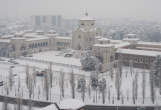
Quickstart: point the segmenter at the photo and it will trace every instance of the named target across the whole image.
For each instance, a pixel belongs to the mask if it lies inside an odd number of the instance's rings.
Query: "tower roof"
[[[96,19],[93,18],[88,16],[88,13],[86,12],[84,17],[80,18],[80,20],[84,20],[91,21],[92,19],[92,21]]]

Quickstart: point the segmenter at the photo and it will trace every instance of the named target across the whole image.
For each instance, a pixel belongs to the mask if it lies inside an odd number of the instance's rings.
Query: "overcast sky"
[[[86,9],[88,11],[91,16],[99,18],[103,17],[104,18],[113,17],[117,17],[117,18],[121,17],[128,18],[126,17],[135,18],[152,19],[156,19],[161,20],[161,0],[0,0],[0,15],[1,17],[6,16],[19,16],[39,14],[61,14],[66,17],[72,17],[77,18],[83,15]]]

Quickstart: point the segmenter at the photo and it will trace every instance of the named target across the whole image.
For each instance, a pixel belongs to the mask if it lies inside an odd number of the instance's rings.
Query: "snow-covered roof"
[[[97,36],[94,38],[99,39],[103,38],[101,37],[103,36]]]
[[[135,41],[139,41],[139,39],[137,38],[126,38],[122,39],[126,41],[127,40]]]
[[[128,36],[136,36],[136,34],[128,33],[130,34],[125,35]]]
[[[109,44],[94,44],[95,47],[111,47],[115,45]]]
[[[159,43],[155,42],[149,42],[139,41],[138,44],[143,45],[152,45],[157,46],[161,46],[161,45],[160,41]]]
[[[15,40],[24,40],[26,38],[18,37],[15,37],[11,39]]]
[[[2,42],[5,43],[9,43],[10,41],[10,39],[0,39],[1,44]]]
[[[81,100],[73,99],[64,99],[64,100],[60,102],[59,107],[61,109],[66,109],[69,110],[67,109],[74,110],[78,109],[84,106],[84,104]]]
[[[62,36],[58,36],[54,38],[59,39],[71,40],[73,38],[70,37]]]
[[[54,105],[56,104],[52,104],[46,107],[38,109],[40,110],[58,110],[56,106]]]
[[[115,48],[119,48],[124,47],[130,45],[130,43],[126,42],[120,42],[122,43],[115,44]]]
[[[118,48],[117,53],[128,54],[134,55],[147,56],[153,56],[154,57],[158,55],[161,55],[161,52],[151,51],[142,50],[130,49],[119,49]]]
[[[32,38],[26,39],[26,41],[30,41],[43,40],[48,40],[50,38],[48,37],[39,37],[37,38]]]
[[[28,33],[23,36],[27,38],[30,37],[28,38],[39,37],[44,37],[46,35],[39,35],[35,33]]]
[[[6,39],[14,37],[14,35],[3,35],[5,36],[1,36],[1,38]]]
[[[106,41],[111,39],[105,38],[101,38],[97,40],[102,41]]]

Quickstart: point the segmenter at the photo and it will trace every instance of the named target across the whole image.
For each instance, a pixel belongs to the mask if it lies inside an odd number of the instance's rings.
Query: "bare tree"
[[[145,97],[146,93],[145,94],[146,86],[146,78],[145,71],[143,71],[142,74],[142,92],[143,102],[142,103],[144,104]]]
[[[110,104],[111,101],[111,96],[110,85],[108,88],[108,100]]]
[[[49,85],[50,87],[49,83],[49,79],[48,81],[49,77],[48,73],[45,73],[44,76],[44,88],[46,96],[46,100],[49,100]]]
[[[133,60],[130,60],[129,62],[130,72],[132,76],[133,73]]]
[[[78,87],[77,88],[80,93],[81,91],[81,96],[83,101],[84,101],[85,97],[86,83],[85,76],[84,76],[78,80]]]
[[[28,88],[29,78],[29,67],[30,66],[26,65],[26,85]]]
[[[102,103],[105,104],[105,100],[106,94],[105,95],[106,91],[106,80],[104,78],[100,81],[99,82],[99,89],[102,95]]]
[[[75,96],[75,76],[73,70],[72,71],[70,75],[70,83],[71,87],[72,97],[74,100]]]
[[[97,96],[98,82],[98,74],[95,72],[91,74],[91,86],[92,88],[95,92],[94,99],[93,97],[93,102],[97,102]]]
[[[36,69],[37,68],[33,67],[33,74],[32,75],[33,79],[32,77],[33,81],[35,87],[36,85]]]
[[[30,100],[32,95],[33,95],[34,87],[34,83],[32,75],[29,74],[28,78],[29,77],[28,81],[29,79],[28,86],[29,96]]]
[[[10,90],[12,90],[13,82],[13,71],[11,67],[9,69],[9,86]]]
[[[119,68],[117,68],[117,74],[115,74],[115,84],[117,95],[117,100],[120,100],[120,96],[121,82],[121,73],[120,68],[119,70],[120,67],[118,65]]]
[[[59,82],[60,86],[61,96],[64,97],[64,82],[65,78],[64,80],[65,76],[65,75],[63,71],[60,71],[60,78]]]
[[[50,62],[49,69],[49,74],[50,78],[49,76],[50,80],[50,85],[52,89],[53,77],[52,66],[52,62]]]
[[[17,95],[18,95],[16,100],[17,104],[16,110],[22,110],[22,101],[21,96],[22,98],[21,93],[21,89],[20,91],[21,86],[20,81],[20,77],[18,80],[18,91]]]
[[[133,79],[132,86],[132,94],[133,104],[135,104],[135,81]]]
[[[133,81],[132,89],[133,95],[133,102],[135,105],[138,95],[138,72],[137,74],[136,72],[135,77]]]

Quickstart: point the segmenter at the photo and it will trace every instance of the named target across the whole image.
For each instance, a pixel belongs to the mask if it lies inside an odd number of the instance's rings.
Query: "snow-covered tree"
[[[86,56],[81,59],[81,62],[83,70],[87,70],[92,71],[96,70],[96,64],[98,67],[98,64],[100,64],[99,60],[97,60],[99,59],[94,56],[92,56],[88,54]]]

